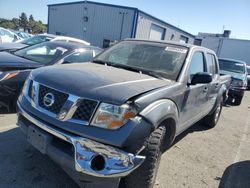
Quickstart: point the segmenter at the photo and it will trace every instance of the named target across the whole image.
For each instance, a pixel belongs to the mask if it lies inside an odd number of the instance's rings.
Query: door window
[[[204,64],[204,56],[202,52],[195,52],[193,55],[189,69],[189,74],[191,79],[193,75],[200,72],[204,72],[205,71]]]

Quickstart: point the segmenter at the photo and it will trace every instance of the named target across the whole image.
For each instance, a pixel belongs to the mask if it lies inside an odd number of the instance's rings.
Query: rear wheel
[[[221,101],[217,106],[213,112],[212,114],[208,115],[204,118],[204,122],[207,126],[211,128],[215,127],[219,120],[221,113],[223,101],[222,99]]]
[[[146,145],[146,147],[141,154],[142,155],[146,156],[146,158],[144,162],[141,166],[128,176],[123,179],[121,183],[121,187],[132,188],[130,187],[137,188],[152,188],[154,185],[155,180],[158,170],[161,158],[163,147],[163,142],[166,130],[166,127],[162,126],[158,127],[154,132],[152,132]]]

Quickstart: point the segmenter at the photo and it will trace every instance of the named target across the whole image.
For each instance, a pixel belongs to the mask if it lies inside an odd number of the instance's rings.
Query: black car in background
[[[46,66],[57,64],[62,64],[80,62],[87,62],[91,61],[93,57],[102,51],[100,48],[87,45],[79,44],[80,43],[62,42],[55,41],[53,42],[46,42],[22,49],[12,53],[8,52],[0,52],[0,108],[4,107],[10,110],[15,106],[17,98],[25,81],[31,70],[41,67]]]
[[[56,41],[73,42],[78,43],[86,45],[90,45],[91,44],[83,40],[70,37],[64,36],[55,35],[51,34],[38,34],[38,35],[19,41],[15,42],[7,43],[0,44],[0,52],[3,51],[7,51],[12,52],[26,47],[38,44],[44,42],[52,41]]]

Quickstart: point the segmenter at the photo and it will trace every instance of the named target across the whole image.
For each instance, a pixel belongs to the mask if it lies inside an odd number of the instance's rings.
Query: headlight
[[[10,72],[3,74],[2,75],[0,79],[0,81],[7,80],[12,78],[18,75],[19,73],[19,71],[13,71],[15,72]]]
[[[232,82],[232,86],[235,86],[238,87],[236,86],[241,87],[243,86],[243,82],[244,81],[240,80],[233,79]]]
[[[117,129],[121,127],[130,119],[135,117],[136,115],[136,110],[130,106],[126,104],[119,106],[105,103],[101,103],[101,104],[98,109],[94,116],[93,121],[92,119],[91,125],[98,127],[109,129]]]

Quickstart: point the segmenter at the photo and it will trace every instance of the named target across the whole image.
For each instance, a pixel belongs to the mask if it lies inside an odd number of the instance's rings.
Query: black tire
[[[154,186],[155,180],[159,166],[162,153],[163,149],[163,142],[166,130],[166,127],[162,126],[158,127],[154,132],[152,132],[146,145],[146,148],[139,154],[146,156],[146,158],[143,164],[137,169],[128,176],[121,180],[121,187],[132,188],[151,188]]]
[[[243,96],[237,96],[235,99],[234,104],[236,105],[240,105],[242,100]]]
[[[205,125],[209,127],[210,128],[212,128],[216,126],[218,122],[220,117],[223,104],[223,100],[221,100],[221,101],[217,106],[213,112],[212,114],[208,115],[204,118],[204,121]]]

